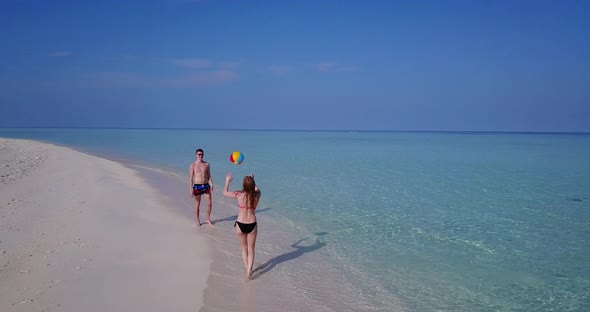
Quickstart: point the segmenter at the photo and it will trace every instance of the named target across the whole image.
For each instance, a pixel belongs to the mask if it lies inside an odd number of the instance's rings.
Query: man
[[[210,165],[203,160],[204,154],[203,149],[196,149],[196,161],[191,164],[189,169],[190,177],[189,184],[191,197],[195,197],[195,206],[197,227],[200,227],[200,210],[201,195],[204,195],[207,201],[207,222],[209,225],[213,225],[210,218],[212,208],[211,193],[214,187],[210,172]]]

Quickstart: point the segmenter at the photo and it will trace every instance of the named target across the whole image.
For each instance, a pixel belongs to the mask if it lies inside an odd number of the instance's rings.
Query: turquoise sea
[[[540,134],[516,133],[297,131],[125,129],[28,129],[0,129],[0,136],[40,140],[72,147],[89,153],[161,169],[183,180],[179,194],[185,195],[189,164],[193,161],[196,147],[205,149],[205,159],[211,163],[214,183],[220,192],[228,170],[239,176],[253,172],[263,192],[263,200],[259,207],[260,234],[257,252],[258,277],[247,287],[254,293],[258,286],[276,301],[287,295],[286,303],[313,311],[590,311],[590,134]],[[232,231],[232,215],[221,213],[235,208],[232,202],[221,198],[219,191],[214,206],[215,230],[205,230],[226,262],[213,266],[211,287],[227,286],[243,273]],[[206,294],[204,311],[231,310],[214,304],[215,296]],[[245,162],[237,167],[228,160],[234,149],[245,154]],[[193,218],[191,203],[187,200],[182,214]]]

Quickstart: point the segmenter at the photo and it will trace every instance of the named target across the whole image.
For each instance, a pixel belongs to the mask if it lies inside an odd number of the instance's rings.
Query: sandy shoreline
[[[211,260],[211,252],[205,237],[196,234],[192,220],[172,212],[159,197],[157,190],[143,180],[137,172],[119,163],[78,152],[68,148],[32,141],[0,138],[0,311],[198,311],[202,306]]]
[[[340,273],[346,262],[336,261],[330,251],[330,238],[328,232],[311,232],[274,212],[273,202],[266,197],[257,211],[259,224],[254,275],[252,281],[245,278],[239,244],[232,225],[237,216],[235,201],[223,197],[219,192],[223,181],[216,181],[212,217],[215,227],[206,226],[195,228],[194,201],[186,191],[186,177],[181,173],[138,161],[100,153],[95,156],[68,147],[35,141],[0,138],[0,311],[198,311],[202,312],[233,311],[280,311],[288,307],[288,311],[403,311],[398,301],[374,292],[365,293]],[[206,207],[202,204],[200,217],[203,222]],[[262,188],[273,180],[261,179]],[[354,280],[365,280],[362,274]]]

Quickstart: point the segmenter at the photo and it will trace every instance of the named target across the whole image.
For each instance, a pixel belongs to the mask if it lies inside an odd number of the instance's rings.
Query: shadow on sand
[[[237,214],[222,219],[212,220],[213,224],[222,223],[220,222],[236,221],[238,216]],[[264,208],[262,209],[256,209],[256,214],[270,210],[272,208]]]
[[[269,260],[265,263],[253,270],[254,278],[269,271],[279,264],[287,261],[292,260],[303,255],[303,254],[311,252],[326,246],[326,243],[320,241],[320,236],[328,234],[326,232],[317,232],[315,242],[313,245],[305,246],[299,246],[300,243],[309,239],[305,238],[299,240],[290,246],[297,249],[296,250],[277,256]]]

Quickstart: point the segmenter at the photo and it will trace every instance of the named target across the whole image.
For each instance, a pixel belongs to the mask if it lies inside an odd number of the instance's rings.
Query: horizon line
[[[97,129],[128,130],[207,130],[230,131],[280,131],[303,132],[401,132],[424,133],[476,133],[521,134],[590,134],[590,131],[586,132],[558,131],[517,131],[495,130],[418,130],[396,129],[382,130],[376,129],[275,129],[277,128],[262,129],[250,128],[252,129],[230,128],[197,128],[175,127],[109,127],[87,126],[14,126],[12,127],[0,126],[0,129]]]

